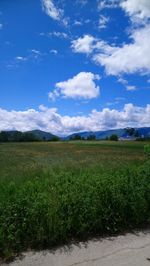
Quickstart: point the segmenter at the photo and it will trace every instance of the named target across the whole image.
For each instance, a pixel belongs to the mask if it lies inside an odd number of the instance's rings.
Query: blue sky
[[[150,0],[144,0],[40,0],[20,1],[0,0],[0,122],[0,130],[10,130],[15,129],[24,131],[34,129],[39,129],[52,132],[59,135],[65,135],[76,131],[91,130],[101,130],[131,126],[150,126],[150,18]]]

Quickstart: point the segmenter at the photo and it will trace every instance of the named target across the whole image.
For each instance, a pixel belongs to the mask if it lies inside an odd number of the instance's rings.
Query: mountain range
[[[141,128],[135,128],[133,134],[131,134],[131,132],[127,129],[131,129],[130,128],[120,129],[109,130],[103,131],[95,131],[97,132],[92,131],[88,131],[75,133],[70,135],[65,138],[67,140],[75,138],[75,136],[80,136],[82,138],[86,139],[90,137],[92,135],[94,135],[96,139],[100,140],[108,138],[113,134],[117,135],[120,138],[129,139],[129,137],[134,137],[135,133],[140,137],[149,138],[150,136],[150,127],[143,127]]]
[[[106,139],[110,137],[110,136],[114,134],[118,136],[119,138],[124,139],[134,139],[138,137],[146,138],[150,138],[150,127],[143,127],[141,128],[131,128],[117,129],[102,131],[87,131],[74,133],[65,137],[59,137],[51,133],[38,130],[27,131],[23,133],[18,131],[7,131],[8,138],[10,141],[15,139],[14,138],[20,134],[21,134],[25,135],[27,139],[31,136],[30,135],[34,136],[35,140],[39,140],[41,141],[45,140],[46,141],[62,139],[60,140],[66,140],[75,139],[77,136],[82,139],[87,139],[91,137],[89,136],[94,136],[95,139],[100,140]]]

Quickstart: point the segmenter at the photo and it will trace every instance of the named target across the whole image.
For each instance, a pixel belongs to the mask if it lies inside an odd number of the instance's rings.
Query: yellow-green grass
[[[97,141],[76,141],[74,142],[58,142],[50,143],[52,142],[18,143],[12,143],[0,144],[0,179],[8,177],[12,180],[12,178],[21,174],[24,172],[32,170],[41,168],[46,169],[44,170],[58,167],[59,168],[75,168],[79,169],[84,168],[92,168],[96,167],[104,169],[106,171],[120,167],[125,166],[136,165],[140,165],[145,159],[144,149],[143,148],[145,143],[141,142],[119,142]]]

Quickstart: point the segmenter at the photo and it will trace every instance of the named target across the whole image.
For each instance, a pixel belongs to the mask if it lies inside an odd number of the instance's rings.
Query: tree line
[[[27,132],[13,131],[1,131],[0,134],[0,142],[25,142],[42,141],[57,141],[60,139],[56,136],[54,136],[47,140],[44,136],[43,138],[38,138],[36,135],[31,132]]]

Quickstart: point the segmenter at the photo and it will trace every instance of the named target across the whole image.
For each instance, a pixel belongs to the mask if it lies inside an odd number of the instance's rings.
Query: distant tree
[[[134,128],[126,128],[125,130],[128,135],[132,137],[139,138],[140,136],[139,132],[137,132],[139,131]]]
[[[141,137],[138,131],[139,130],[135,130],[134,137],[137,138]]]
[[[14,133],[12,137],[12,141],[17,142],[21,142],[23,138],[23,133],[21,132],[18,131],[14,132]]]
[[[130,136],[134,136],[136,130],[133,128],[126,128],[125,130],[128,135]]]
[[[49,138],[49,141],[59,141],[61,139],[57,136],[53,136],[50,140]]]
[[[109,140],[114,141],[118,141],[118,135],[114,134],[112,134],[109,139]]]
[[[0,142],[8,142],[8,133],[5,131],[1,131],[0,134]]]
[[[26,142],[30,141],[28,142],[33,141],[38,141],[38,140],[34,134],[29,132],[24,132],[22,137],[22,141]]]
[[[78,134],[75,135],[71,137],[70,136],[70,140],[81,140],[81,136]]]
[[[87,140],[95,140],[96,138],[96,136],[94,135],[89,135],[87,138]]]

